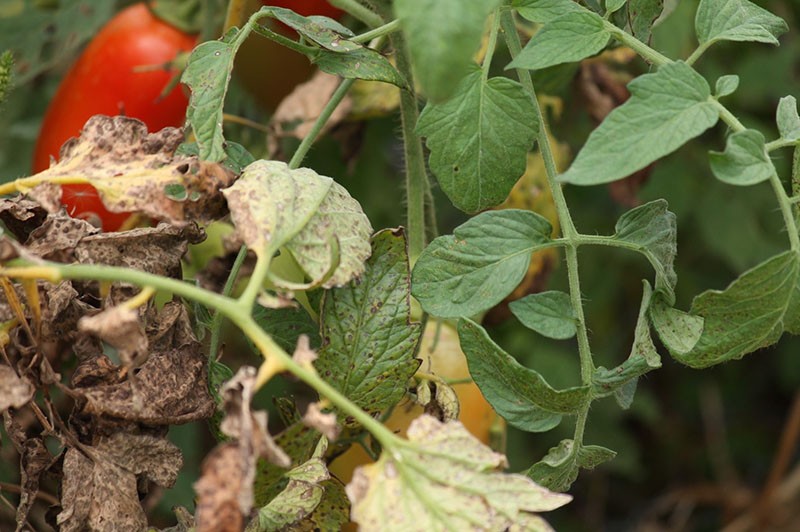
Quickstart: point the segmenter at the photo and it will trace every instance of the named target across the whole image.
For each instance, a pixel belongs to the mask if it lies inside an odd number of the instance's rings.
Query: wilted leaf
[[[581,468],[592,469],[601,464],[614,458],[617,453],[609,449],[598,446],[576,446],[574,440],[562,440],[558,446],[551,448],[546,456],[528,469],[527,475],[536,482],[549,489],[560,492],[567,491],[576,479]]]
[[[116,349],[121,360],[127,368],[138,366],[146,360],[148,349],[148,341],[140,321],[138,312],[123,306],[115,306],[95,315],[83,317],[78,323],[79,331],[91,333]]]
[[[22,489],[16,515],[17,531],[24,530],[28,515],[39,491],[40,478],[43,473],[50,468],[58,457],[51,456],[41,437],[29,437],[23,442],[20,454],[20,482]]]
[[[549,492],[524,476],[499,472],[506,464],[505,457],[490,450],[472,436],[457,422],[442,423],[429,416],[422,416],[411,423],[408,434],[410,444],[394,449],[392,453],[384,452],[377,463],[357,468],[352,482],[346,488],[352,504],[352,519],[365,531],[402,532],[452,530],[504,530],[530,513],[553,510],[571,501],[571,496]]]
[[[306,411],[302,419],[303,424],[318,431],[328,439],[332,441],[337,439],[341,428],[338,426],[336,414],[332,412],[323,412],[322,408],[318,402],[311,402],[308,406]]]
[[[539,373],[523,366],[493,342],[484,329],[479,325],[467,319],[461,319],[458,328],[460,341],[469,365],[470,374],[491,406],[509,423],[522,430],[533,432],[542,432],[550,430],[559,424],[563,415],[575,414],[587,401],[591,391],[588,386],[575,387],[559,390],[553,389]]]
[[[9,408],[20,408],[30,401],[35,391],[34,387],[27,378],[18,376],[16,372],[10,367],[5,365],[0,365],[0,412],[4,412]]]
[[[529,95],[519,83],[505,78],[497,77],[485,80],[480,69],[476,65],[460,83],[451,98],[443,103],[429,103],[418,118],[417,133],[427,138],[427,146],[431,149],[430,166],[443,190],[456,207],[470,214],[494,206],[505,200],[515,183],[525,171],[528,152],[539,132],[538,118]]]
[[[360,280],[326,293],[320,318],[323,342],[316,365],[318,373],[360,407],[371,413],[379,412],[392,406],[401,399],[419,363],[414,357],[414,351],[421,333],[419,324],[410,322],[409,268],[404,234],[398,230],[385,230],[375,235],[372,241],[372,255]],[[352,425],[353,421],[349,418],[342,420],[345,425]]]
[[[364,263],[370,252],[369,239],[372,229],[360,206],[343,187],[328,177],[321,176],[312,170],[304,168],[292,170],[283,162],[261,160],[248,166],[239,181],[224,191],[236,229],[246,244],[257,253],[271,255],[284,246],[314,282],[321,282],[334,264],[337,254],[341,261],[323,285],[328,288],[342,285],[363,272]],[[272,279],[278,286],[282,283],[279,279]]]

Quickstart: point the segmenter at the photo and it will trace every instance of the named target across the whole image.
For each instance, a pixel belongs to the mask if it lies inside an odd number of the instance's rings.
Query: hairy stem
[[[358,35],[348,40],[358,43],[363,43],[371,41],[372,39],[392,34],[400,29],[400,21],[396,19],[392,21],[374,29]]]

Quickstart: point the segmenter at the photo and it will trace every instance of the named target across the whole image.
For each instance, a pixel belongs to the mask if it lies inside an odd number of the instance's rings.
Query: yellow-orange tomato
[[[425,330],[420,351],[418,356],[423,360],[419,370],[420,374],[433,374],[446,380],[457,380],[469,378],[469,372],[465,356],[460,347],[457,331],[448,324],[442,323],[436,340],[437,330],[437,323],[431,319]],[[460,402],[459,421],[477,438],[485,444],[489,444],[491,429],[502,421],[483,396],[474,382],[452,385]],[[346,484],[351,480],[354,469],[358,466],[367,464],[372,461],[360,445],[355,444],[330,464],[330,471],[340,480]],[[411,421],[423,414],[423,408],[410,401],[403,401],[397,406],[385,425],[395,432],[404,435]]]

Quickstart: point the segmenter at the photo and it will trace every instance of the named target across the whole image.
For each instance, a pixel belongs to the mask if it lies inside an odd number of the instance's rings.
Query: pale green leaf
[[[545,24],[544,28],[537,32],[515,59],[506,68],[540,69],[568,62],[576,62],[595,54],[604,49],[611,36],[610,32],[606,29],[602,18],[597,14],[587,11],[569,12]]]
[[[623,409],[629,408],[632,401],[636,381],[639,377],[652,370],[661,367],[661,359],[652,340],[650,332],[650,322],[648,318],[648,311],[651,302],[652,290],[648,282],[644,281],[642,301],[635,331],[633,346],[628,358],[620,365],[610,370],[600,366],[595,371],[592,379],[595,397],[601,397],[613,393]]]
[[[470,374],[486,399],[499,414],[510,424],[522,430],[533,432],[542,432],[552,429],[560,423],[562,415],[570,415],[576,413],[586,402],[590,394],[590,387],[584,386],[557,390],[551,387],[539,373],[521,365],[510,355],[505,352],[492,340],[481,326],[467,319],[461,319],[458,326],[459,338],[469,366]]]
[[[509,303],[510,310],[520,321],[525,326],[549,338],[558,339],[567,339],[576,335],[576,322],[569,294],[558,291],[549,291],[529,295]]]
[[[787,251],[768,260],[741,275],[723,291],[709,290],[696,297],[692,305],[691,314],[704,318],[702,334],[690,351],[684,353],[672,351],[672,355],[680,362],[695,368],[702,368],[742,357],[747,354],[776,343],[786,328],[794,329],[798,323],[796,299],[800,259],[795,251]]]
[[[291,169],[283,162],[259,160],[249,165],[235,184],[224,190],[233,221],[238,233],[249,248],[259,254],[271,255],[284,246],[313,281],[322,282],[325,287],[341,286],[360,274],[364,268],[364,262],[370,253],[369,239],[372,229],[359,204],[338,183],[307,168]],[[335,270],[326,278],[333,266]]]
[[[763,134],[756,130],[748,129],[743,131],[735,132],[728,137],[725,152],[710,152],[709,156],[711,168],[714,174],[719,180],[732,185],[746,186],[753,185],[768,180],[776,171],[767,152]]]
[[[612,14],[622,8],[626,4],[627,0],[605,0],[605,8],[607,14]]]
[[[403,27],[408,43],[416,76],[425,95],[432,101],[440,102],[445,100],[454,93],[458,83],[467,72],[474,53],[478,50],[485,23],[490,14],[499,4],[501,0],[395,0],[394,5],[395,12]]]
[[[552,226],[545,218],[531,211],[510,209],[481,213],[455,229],[454,234],[436,238],[423,252],[415,265],[412,276],[412,293],[426,311],[436,317],[451,317],[472,316],[490,308],[510,294],[523,278],[529,266],[532,252],[553,245],[551,240]]]
[[[512,6],[517,9],[519,15],[533,22],[546,23],[569,12],[582,12],[584,9],[573,0],[512,0]]]
[[[404,396],[409,380],[417,370],[420,362],[413,356],[421,333],[420,324],[410,322],[409,268],[404,237],[401,231],[384,230],[374,236],[372,254],[360,279],[346,286],[329,291],[324,296],[320,319],[323,341],[315,366],[319,374],[357,405],[371,413],[378,413],[396,404]]]
[[[790,140],[800,140],[800,116],[798,115],[797,102],[794,96],[784,96],[779,102],[776,115],[776,121],[782,139]]]
[[[777,37],[789,30],[785,21],[766,10],[747,0],[701,0],[695,18],[695,26],[698,39],[701,44],[717,42],[722,40],[739,41],[752,41],[779,45]]]
[[[690,352],[697,343],[702,333],[704,322],[702,317],[689,314],[673,308],[660,297],[655,296],[649,310],[649,314],[652,324],[663,344],[674,355],[683,356]]]
[[[657,291],[663,292],[671,302],[674,297],[674,290],[677,280],[677,276],[674,269],[674,262],[677,252],[677,227],[675,214],[669,211],[667,201],[659,199],[637,207],[623,214],[619,219],[615,227],[616,233],[613,238],[633,245],[635,249],[646,256],[655,270],[656,274],[655,286]]]
[[[460,83],[451,99],[443,103],[429,103],[420,115],[416,131],[427,139],[427,145],[431,151],[429,163],[443,190],[456,207],[468,213],[473,213],[502,203],[525,170],[528,153],[539,131],[538,118],[530,97],[519,83],[506,78],[484,79],[480,70],[475,68]]]
[[[345,488],[352,503],[352,519],[364,530],[379,530],[385,532],[432,532],[462,530],[505,530],[514,524],[525,521],[529,513],[549,511],[564,505],[571,500],[571,496],[549,492],[523,475],[501,473],[507,463],[504,456],[494,452],[476,439],[458,422],[442,423],[430,416],[425,415],[412,422],[408,430],[409,443],[382,454],[378,462],[357,469],[352,482]]]
[[[738,75],[724,75],[717,79],[715,87],[715,97],[719,98],[730,95],[738,89],[740,79]]]
[[[626,103],[616,108],[592,133],[569,170],[561,176],[560,180],[580,185],[591,185],[611,182],[625,177],[645,167],[656,160],[674,151],[687,141],[699,135],[717,122],[719,114],[710,97],[710,89],[704,78],[683,62],[665,64],[657,72],[640,76],[627,85],[632,95]]]
[[[567,491],[578,476],[580,468],[593,469],[599,465],[612,459],[616,456],[616,452],[600,446],[577,446],[573,440],[566,439],[561,441],[558,446],[551,448],[544,458],[529,468],[526,474],[536,482],[549,489],[559,492]]]

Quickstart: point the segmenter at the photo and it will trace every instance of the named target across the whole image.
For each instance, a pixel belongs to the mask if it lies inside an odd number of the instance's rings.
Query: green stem
[[[796,197],[800,196],[800,145],[797,145],[793,151],[792,172],[791,176],[792,188],[792,195]]]
[[[356,0],[329,0],[329,3],[333,6],[345,11],[354,17],[363,22],[370,27],[377,28],[383,24],[383,19],[377,14]]]
[[[618,28],[608,21],[604,21],[604,27],[615,39],[633,50],[643,58],[654,65],[659,66],[673,62],[672,60],[639,40],[633,36]]]
[[[792,209],[792,204],[777,173],[773,172],[769,179],[777,198],[788,234],[791,247],[793,251],[800,253],[800,236],[798,233],[798,227],[796,219]]]
[[[697,61],[700,57],[713,43],[709,41],[705,43],[700,44],[686,60],[686,63],[691,66]]]
[[[768,153],[770,152],[787,147],[794,146],[800,146],[800,141],[796,140],[784,139],[782,138],[766,143],[765,147]]]
[[[270,250],[265,248],[263,252],[257,254],[257,259],[256,264],[247,285],[238,300],[239,305],[251,312],[259,293],[263,287],[271,262],[273,254]]]
[[[335,110],[344,98],[355,81],[355,79],[346,79],[341,82],[320,114],[317,118],[308,134],[304,138],[298,147],[288,165],[290,169],[295,169],[299,167],[316,139]]]
[[[224,318],[221,312],[217,311],[214,315],[210,328],[209,355],[209,359],[216,360],[218,355]],[[240,249],[230,271],[222,292],[223,297],[230,297],[234,287],[239,272],[247,254],[247,247],[243,245]]]
[[[730,127],[732,131],[737,132],[744,131],[746,128],[724,105],[712,97],[709,97],[708,101],[713,104],[719,113],[720,118]]]
[[[415,130],[419,115],[419,111],[415,94],[409,90],[401,90],[400,97],[400,109],[406,171],[406,186],[407,218],[409,249],[409,259],[412,267],[426,245],[426,218],[425,213],[426,195],[430,188],[421,140]],[[405,41],[401,33],[393,34],[390,38],[396,51],[397,70],[408,82],[410,87],[414,87],[410,60]]]
[[[385,36],[400,30],[400,21],[396,19],[392,21],[376,28],[351,38],[349,40],[353,42],[360,43],[368,42],[375,38]]]
[[[594,366],[589,342],[582,301],[577,256],[577,240],[579,236],[569,211],[561,184],[557,180],[558,173],[547,133],[547,125],[545,117],[538,102],[529,71],[524,69],[517,69],[520,81],[530,94],[535,111],[541,124],[538,138],[540,151],[544,162],[548,183],[551,189],[559,220],[566,243],[565,250],[571,301],[576,320],[582,384],[591,385]],[[501,23],[512,58],[516,57],[522,49],[511,11],[503,11]]]

